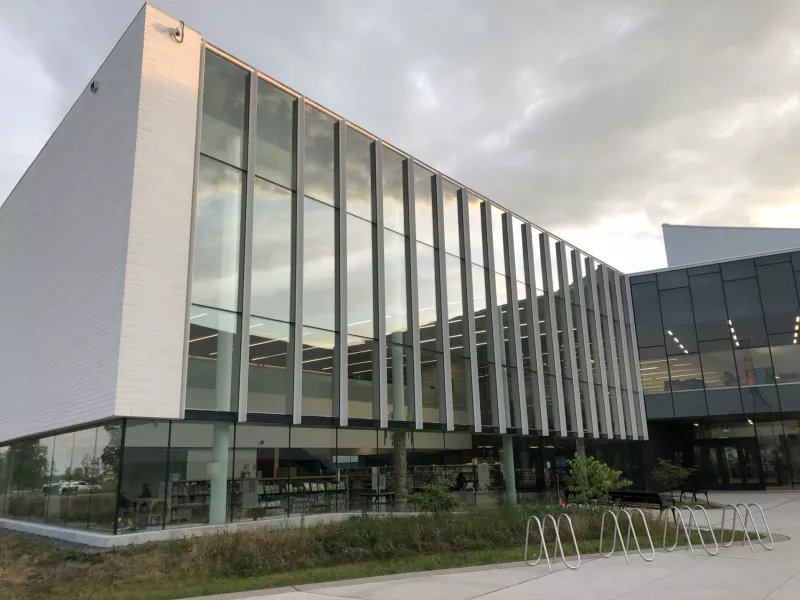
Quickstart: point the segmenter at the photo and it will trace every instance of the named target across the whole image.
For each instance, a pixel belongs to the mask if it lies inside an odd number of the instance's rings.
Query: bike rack
[[[663,548],[666,552],[670,552],[676,549],[679,540],[680,530],[678,527],[678,518],[685,534],[686,535],[687,547],[691,551],[693,558],[696,557],[693,547],[691,543],[690,535],[683,517],[681,510],[674,506],[669,506],[664,512],[671,511],[675,520],[676,526],[676,530],[675,541],[671,547],[667,548],[668,516],[665,520],[665,523],[662,544]]]
[[[741,505],[727,504],[723,506],[721,521],[721,542],[724,547],[730,547],[733,543],[735,537],[736,525],[736,520],[737,516],[742,527],[743,535],[742,545],[744,545],[745,540],[749,543],[751,551],[755,551],[750,538],[744,518],[739,510],[738,506],[743,506]],[[733,512],[732,516],[731,535],[731,540],[725,543],[725,523],[726,513],[729,507],[731,508]],[[750,511],[745,504],[745,511]]]
[[[566,513],[562,513],[556,518],[551,515],[547,515],[543,518],[545,525],[548,519],[552,522],[555,536],[555,551],[560,552],[562,561],[568,569],[575,570],[581,565],[581,557],[572,522],[570,517]],[[527,520],[525,545],[524,554],[524,561],[529,566],[536,566],[541,559],[543,552],[547,563],[549,571],[552,573],[552,563],[547,550],[543,521],[536,516],[532,516]],[[565,519],[572,537],[577,556],[577,563],[571,564],[566,560],[562,542],[559,533],[559,527],[562,519]],[[535,522],[539,532],[540,538],[540,544],[539,553],[536,559],[532,561],[528,561],[528,551],[531,526],[531,522]]]
[[[627,515],[628,521],[628,529],[626,539],[626,549],[629,548],[630,539],[632,530],[634,533],[634,539],[637,551],[643,560],[650,563],[655,557],[655,549],[645,515],[641,509],[635,507],[622,510]],[[635,535],[635,528],[633,522],[633,515],[635,511],[640,515],[651,549],[651,556],[647,557],[644,555],[640,546],[637,535]]]
[[[604,511],[601,521],[601,528],[599,550],[600,555],[604,558],[610,557],[615,552],[617,539],[620,541],[627,564],[630,564],[628,551],[630,547],[630,543],[631,533],[633,532],[637,551],[641,558],[647,562],[651,562],[655,557],[655,550],[645,516],[641,509],[635,508],[629,509],[621,509],[617,511],[609,510]],[[633,521],[633,511],[640,513],[651,548],[651,556],[645,556],[641,549],[640,545]],[[607,516],[610,516],[613,522],[612,541],[611,549],[607,552],[603,552],[603,540],[605,536],[605,525]],[[619,515],[624,514],[627,519],[628,523],[627,537],[624,541],[619,524]]]
[[[719,546],[708,514],[705,508],[698,504],[693,507],[685,504],[682,508],[690,511],[690,518],[688,528],[690,534],[693,529],[697,531],[700,542],[706,552],[711,556],[715,556],[719,551]],[[699,509],[703,512],[708,529],[711,535],[712,541],[714,545],[714,551],[712,552],[707,545],[700,528],[695,509]]]
[[[725,505],[722,510],[722,543],[724,547],[730,547],[733,543],[735,537],[736,525],[736,516],[742,527],[743,534],[742,545],[747,541],[752,552],[755,552],[747,526],[751,519],[758,541],[765,550],[772,550],[775,544],[773,536],[767,522],[763,509],[759,504],[755,503],[746,504],[742,503]],[[767,534],[769,538],[769,545],[767,545],[758,529],[751,507],[757,508],[760,513]],[[733,510],[733,515],[731,529],[731,539],[726,543],[724,538],[725,532],[725,518],[726,512],[729,507]],[[744,518],[739,508],[741,507],[745,512]]]
[[[771,531],[769,527],[762,507],[756,503],[749,503],[747,506],[747,515],[745,518],[745,529],[750,518],[752,518],[754,530],[758,537],[758,540],[764,549],[768,551],[773,549],[775,544]],[[763,539],[758,529],[750,507],[756,507],[760,513],[764,526],[769,537],[770,546],[768,546],[764,543]]]

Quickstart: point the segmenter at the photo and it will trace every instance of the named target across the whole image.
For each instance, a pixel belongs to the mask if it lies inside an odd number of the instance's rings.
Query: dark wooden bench
[[[663,501],[658,493],[641,491],[632,491],[627,490],[623,491],[613,491],[609,493],[611,500],[617,502],[622,506],[653,507],[657,507],[661,514],[665,509]]]
[[[680,489],[680,501],[683,501],[684,494],[692,494],[692,502],[698,502],[697,498],[697,494],[701,494],[705,495],[707,505],[709,503],[708,496],[708,490],[700,487],[693,483],[687,483],[689,484],[682,485]]]

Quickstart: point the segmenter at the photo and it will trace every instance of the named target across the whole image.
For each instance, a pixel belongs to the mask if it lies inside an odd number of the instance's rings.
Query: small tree
[[[657,467],[652,471],[652,478],[655,483],[665,491],[669,491],[671,500],[674,500],[673,493],[675,489],[680,489],[689,479],[696,469],[684,467],[674,462],[660,459]]]
[[[450,492],[454,487],[454,483],[448,480],[441,480],[436,483],[427,486],[418,493],[409,495],[408,498],[409,502],[415,503],[422,511],[436,514],[441,513],[449,512],[461,506],[461,501]]]
[[[603,504],[610,502],[610,492],[620,490],[631,485],[632,481],[622,478],[622,472],[611,468],[606,464],[591,457],[583,459],[576,452],[575,457],[569,460],[570,472],[572,483],[568,488],[575,502],[585,504],[592,502]]]

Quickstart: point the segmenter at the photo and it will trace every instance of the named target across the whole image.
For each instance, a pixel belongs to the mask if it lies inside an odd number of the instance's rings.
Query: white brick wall
[[[127,267],[125,286],[116,415],[179,418],[184,346],[192,196],[201,44],[201,36],[186,27],[183,43],[177,44],[168,33],[177,24],[176,20],[148,6],[144,34],[144,48]]]
[[[139,13],[95,76],[100,86],[96,95],[86,88],[0,210],[0,441],[118,416],[174,417],[179,415],[196,119],[201,38],[187,27],[183,44],[174,43],[169,34],[177,22],[147,4]]]

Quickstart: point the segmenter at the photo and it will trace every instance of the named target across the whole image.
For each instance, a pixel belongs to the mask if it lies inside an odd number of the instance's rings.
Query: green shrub
[[[620,490],[630,486],[632,482],[622,477],[622,472],[611,468],[606,464],[591,457],[582,460],[576,452],[575,457],[569,460],[570,472],[572,483],[568,488],[571,494],[571,499],[578,504],[587,504],[591,503],[604,504],[610,503],[610,492]]]
[[[664,491],[669,491],[672,499],[674,489],[680,489],[689,479],[696,469],[683,467],[675,462],[660,459],[657,467],[652,471],[652,480]]]
[[[441,480],[425,487],[421,492],[414,494],[408,496],[409,501],[416,504],[421,511],[437,514],[451,512],[462,505],[461,501],[451,493],[454,486],[453,482],[446,480]]]

